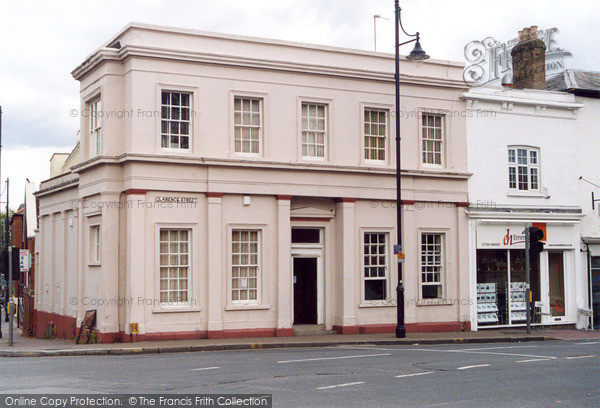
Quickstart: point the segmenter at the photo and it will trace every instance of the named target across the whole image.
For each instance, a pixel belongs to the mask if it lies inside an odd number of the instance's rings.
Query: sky
[[[377,50],[384,52],[394,52],[393,0],[209,0],[73,1],[59,0],[19,1],[0,0],[0,105],[2,109],[2,148],[1,179],[11,178],[11,208],[16,208],[22,201],[25,178],[37,182],[49,178],[49,160],[53,152],[69,152],[76,143],[79,119],[70,115],[70,110],[79,107],[79,85],[70,73],[89,55],[130,22],[136,22],[368,50],[373,50],[373,15],[378,14],[390,20],[377,19]],[[557,45],[572,52],[573,57],[567,60],[567,67],[600,71],[600,56],[597,51],[600,35],[596,16],[600,15],[600,1],[518,0],[490,1],[486,0],[401,0],[403,26],[408,32],[420,31],[422,48],[433,58],[465,62],[464,46],[471,41],[492,37],[501,42],[516,38],[518,30],[534,25],[544,28],[558,27]],[[409,53],[411,46],[407,44],[401,53]]]

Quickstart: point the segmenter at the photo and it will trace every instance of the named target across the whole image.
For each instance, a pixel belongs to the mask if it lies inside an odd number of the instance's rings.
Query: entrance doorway
[[[317,257],[294,257],[293,262],[294,305],[294,324],[317,324]]]
[[[324,324],[323,277],[323,232],[322,228],[294,227],[292,231],[292,245],[291,252],[292,256],[293,308],[294,325],[320,325]]]
[[[549,300],[551,316],[560,317],[565,316],[565,298],[564,275],[564,261],[563,252],[548,252],[548,259],[549,285]]]

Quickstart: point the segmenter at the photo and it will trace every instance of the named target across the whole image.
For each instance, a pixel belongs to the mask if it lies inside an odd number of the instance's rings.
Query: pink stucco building
[[[393,56],[381,53],[136,24],[130,24],[73,70],[73,75],[81,84],[81,126],[78,148],[40,188],[37,297],[39,336],[52,321],[58,336],[70,336],[88,310],[97,309],[96,327],[103,342],[156,339],[252,336],[291,336],[299,325],[312,325],[341,333],[393,332],[395,326],[397,267],[393,252],[395,237],[394,107]],[[407,331],[469,329],[468,231],[466,215],[468,178],[462,72],[462,64],[430,59],[420,68],[401,61],[403,213]],[[130,335],[131,323],[137,323],[139,334]]]

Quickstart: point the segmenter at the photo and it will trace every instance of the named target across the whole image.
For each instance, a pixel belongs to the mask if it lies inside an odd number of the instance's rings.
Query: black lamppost
[[[396,130],[395,134],[396,148],[396,183],[397,195],[396,199],[397,219],[397,244],[398,246],[394,252],[398,252],[398,285],[396,289],[397,295],[397,317],[396,338],[402,338],[406,337],[405,321],[403,275],[402,268],[404,261],[404,253],[402,247],[402,226],[401,182],[400,129],[400,89],[399,66],[399,47],[412,42],[416,42],[414,48],[406,58],[418,64],[429,57],[421,47],[419,40],[420,36],[419,31],[415,34],[409,34],[402,28],[400,13],[399,0],[395,0],[395,17],[396,21],[395,30],[395,99]],[[399,29],[402,29],[405,35],[414,38],[399,44]]]

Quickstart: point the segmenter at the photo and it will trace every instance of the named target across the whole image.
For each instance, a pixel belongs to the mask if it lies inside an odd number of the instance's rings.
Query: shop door
[[[294,324],[317,324],[317,257],[293,257],[293,274],[294,296]]]
[[[565,299],[564,276],[564,256],[563,252],[548,252],[548,258],[549,300],[551,316],[558,317],[565,316]]]
[[[592,297],[593,319],[593,323],[594,329],[600,329],[600,257],[596,256],[591,257],[591,287]]]

